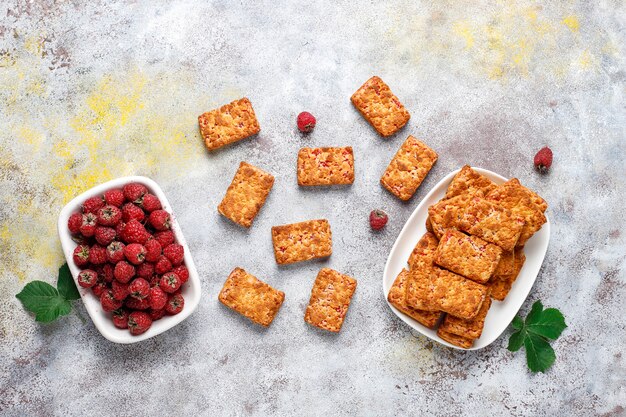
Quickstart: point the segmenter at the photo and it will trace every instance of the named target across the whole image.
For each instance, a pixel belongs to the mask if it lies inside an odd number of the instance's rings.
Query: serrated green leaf
[[[525,330],[521,330],[514,333],[510,336],[509,343],[507,349],[510,351],[515,352],[517,351],[523,346],[526,335],[526,334]]]
[[[527,331],[553,340],[559,337],[565,328],[567,327],[562,313],[558,310],[553,308],[550,308],[545,310],[532,322],[527,325]]]
[[[69,302],[59,294],[58,290],[47,283],[42,281],[32,281],[25,286],[21,292],[16,295],[26,309],[36,314],[36,320],[42,322],[48,322],[53,320],[62,315],[68,314],[71,310],[71,306]]]
[[[542,312],[543,310],[543,306],[541,302],[542,301],[537,300],[533,305],[530,311],[525,320],[525,324],[527,325],[530,323],[535,322]]]
[[[543,372],[552,366],[556,358],[555,352],[554,351],[546,339],[538,335],[532,333],[528,333],[524,340],[524,344],[526,352],[527,364],[529,368],[532,372]]]
[[[69,314],[71,310],[71,306],[70,302],[64,299],[60,296],[44,301],[41,305],[39,311],[36,312],[36,321],[43,322],[50,322],[56,319],[60,316]]]
[[[80,298],[80,295],[73,279],[67,263],[59,268],[59,271],[57,283],[57,287],[59,294],[67,300],[76,300]]]
[[[516,315],[512,321],[511,324],[514,329],[519,330],[523,328],[524,324],[523,320],[518,316]]]

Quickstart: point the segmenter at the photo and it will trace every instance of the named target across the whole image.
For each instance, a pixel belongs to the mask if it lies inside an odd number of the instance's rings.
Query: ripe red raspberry
[[[118,281],[114,280],[111,285],[111,289],[113,296],[114,299],[121,301],[125,300],[126,298],[130,293],[128,284],[121,283]]]
[[[128,327],[132,335],[139,335],[145,332],[150,328],[152,324],[152,320],[149,314],[145,312],[139,311],[135,311],[130,314],[128,320]]]
[[[115,239],[116,235],[115,229],[108,227],[101,226],[97,226],[95,232],[95,238],[98,243],[104,246],[108,245]]]
[[[170,230],[165,230],[167,231],[159,231],[154,234],[154,238],[159,242],[162,248],[167,246],[175,242],[175,237],[174,233]]]
[[[127,223],[129,220],[134,219],[142,223],[145,218],[145,214],[143,210],[135,204],[131,203],[126,203],[122,208],[122,220]]]
[[[105,226],[115,226],[121,221],[122,217],[122,212],[119,208],[112,205],[106,205],[98,210],[97,219],[98,223]]]
[[[160,282],[160,276],[154,274],[150,280],[150,284],[151,288],[156,287],[158,287]]]
[[[97,224],[97,216],[93,213],[88,213],[83,215],[82,220],[82,224],[79,229],[81,234],[86,237],[90,237],[94,235]]]
[[[105,247],[95,244],[89,249],[89,263],[96,265],[100,265],[106,263],[107,259],[107,255]]]
[[[162,231],[170,229],[171,225],[171,219],[169,213],[164,210],[156,210],[151,213],[149,217],[149,222],[152,227],[158,231]]]
[[[173,243],[163,249],[163,255],[169,259],[173,266],[179,265],[183,262],[184,258],[184,246],[174,243]]]
[[[109,283],[113,281],[114,279],[114,266],[108,263],[103,264],[105,265],[98,265],[94,267],[94,270],[97,274],[99,279],[105,282],[105,283]]]
[[[84,202],[82,207],[83,211],[83,213],[97,213],[98,210],[103,206],[104,206],[104,201],[101,197],[97,196],[99,197],[92,197],[88,199]]]
[[[146,253],[146,248],[142,245],[138,243],[131,243],[124,248],[124,254],[127,260],[131,263],[135,265],[139,265],[144,262]]]
[[[162,253],[162,248],[160,243],[155,239],[149,239],[145,244],[146,251],[145,260],[149,262],[157,262],[160,257]]]
[[[149,312],[150,316],[154,322],[155,321],[161,319],[166,313],[166,312],[165,308],[161,308],[163,309],[157,310],[151,309]]]
[[[149,302],[147,298],[143,299],[138,299],[133,297],[129,297],[124,301],[124,305],[128,308],[132,310],[145,310],[149,309]]]
[[[136,275],[139,277],[146,279],[151,279],[154,274],[155,269],[153,263],[145,262],[141,264],[136,268]]]
[[[80,286],[84,288],[88,288],[93,287],[97,283],[98,277],[97,273],[94,270],[87,269],[80,272],[77,279]]]
[[[151,287],[148,298],[150,304],[150,308],[154,310],[160,310],[164,308],[168,300],[168,295],[159,287]]]
[[[187,282],[189,278],[189,272],[186,266],[182,265],[180,265],[172,269],[172,272],[177,274],[179,277],[181,281],[181,285]]]
[[[112,320],[115,326],[116,327],[122,329],[127,329],[128,327],[128,320],[129,314],[127,310],[123,308],[119,308],[119,309],[113,311],[112,314]]]
[[[125,245],[121,242],[117,241],[112,241],[107,247],[107,258],[108,262],[115,264],[116,263],[124,259],[125,259],[124,252]]]
[[[73,260],[76,265],[80,267],[87,265],[89,262],[89,254],[90,250],[89,246],[85,245],[79,245],[74,249],[73,256]]]
[[[184,306],[184,299],[181,293],[177,293],[170,296],[166,305],[165,309],[168,314],[173,315],[180,313]]]
[[[71,234],[78,234],[80,231],[80,227],[82,226],[83,220],[83,215],[80,213],[74,213],[69,217],[68,222],[68,228]]]
[[[121,189],[112,189],[105,192],[103,197],[106,204],[114,206],[118,208],[122,206],[125,200],[124,194]]]
[[[155,195],[149,193],[144,195],[142,199],[141,206],[146,212],[150,213],[154,211],[159,210],[162,208],[161,202],[159,200]]]
[[[307,112],[301,112],[297,117],[297,125],[299,130],[304,133],[307,133],[312,131],[316,124],[316,119],[311,113]]]
[[[144,299],[148,297],[150,291],[150,287],[149,282],[142,278],[136,278],[131,282],[129,286],[130,296],[139,299]]]
[[[122,302],[113,298],[113,293],[109,289],[101,294],[100,299],[102,307],[105,312],[110,312],[119,308],[122,306]]]
[[[172,267],[171,263],[168,258],[162,255],[159,259],[155,265],[155,272],[158,274],[164,274],[172,269]]]
[[[371,228],[375,230],[379,230],[383,228],[386,224],[388,220],[388,216],[387,215],[384,211],[380,210],[373,210],[370,214],[370,215],[369,219]]]
[[[125,222],[121,221],[115,226],[115,228],[117,236],[120,236],[123,229],[125,225]]]
[[[133,219],[126,223],[122,229],[120,235],[121,240],[127,243],[139,243],[143,244],[149,239],[150,235],[142,224],[136,220]]]
[[[100,298],[104,291],[108,290],[108,288],[105,282],[103,281],[99,281],[92,287],[91,288],[93,293],[96,297]]]
[[[172,272],[168,272],[162,276],[159,285],[162,290],[168,293],[173,293],[177,291],[180,287],[182,283],[180,279],[176,274]]]
[[[544,147],[538,151],[534,158],[534,164],[535,168],[539,170],[542,173],[546,173],[552,165],[553,159],[553,154],[552,150],[548,147]]]
[[[147,188],[143,185],[138,183],[131,183],[123,186],[123,192],[126,199],[131,202],[140,202],[142,197],[148,192]]]
[[[135,273],[135,269],[132,265],[125,261],[119,261],[115,266],[114,271],[114,275],[115,279],[122,283],[127,283],[134,277]]]

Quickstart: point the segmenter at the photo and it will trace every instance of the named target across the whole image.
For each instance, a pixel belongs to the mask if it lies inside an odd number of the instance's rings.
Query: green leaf
[[[59,273],[57,283],[57,288],[60,295],[66,300],[76,300],[80,298],[80,295],[71,274],[67,263],[59,268]]]
[[[511,324],[514,329],[519,330],[523,328],[524,324],[523,320],[518,316],[515,316]]]
[[[515,352],[517,351],[523,346],[525,337],[526,337],[526,332],[525,330],[521,330],[516,332],[511,335],[509,340],[509,344],[507,348],[510,351]]]
[[[69,302],[59,294],[58,290],[47,283],[42,281],[32,281],[25,286],[21,292],[16,295],[26,309],[36,314],[36,321],[45,322],[49,322],[62,315],[67,315],[71,310],[71,306]]]
[[[536,321],[537,319],[541,314],[543,310],[543,305],[538,299],[533,305],[530,311],[525,320],[525,324],[528,325],[528,324]]]
[[[552,366],[556,358],[555,352],[551,347],[546,339],[538,335],[529,332],[524,340],[524,344],[526,352],[527,363],[529,368],[532,372],[543,372]]]
[[[528,324],[527,327],[528,332],[554,340],[560,336],[563,331],[567,326],[562,314],[558,309],[550,308],[543,311],[533,322]]]

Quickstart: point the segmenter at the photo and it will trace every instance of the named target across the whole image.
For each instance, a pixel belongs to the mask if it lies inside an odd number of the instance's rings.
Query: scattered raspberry
[[[145,312],[135,311],[129,314],[128,321],[128,327],[131,334],[136,335],[141,334],[145,332],[150,328],[152,324],[152,320],[149,314]]]
[[[133,297],[129,297],[124,301],[124,305],[128,308],[132,310],[148,310],[149,308],[149,302],[147,298],[143,299],[138,299]]]
[[[97,216],[93,213],[87,213],[82,216],[82,224],[79,229],[81,234],[86,237],[90,237],[95,234],[95,230],[97,226]]]
[[[134,277],[135,273],[135,269],[132,265],[125,261],[119,261],[115,266],[114,271],[114,275],[115,279],[122,283],[127,283]]]
[[[89,254],[90,250],[89,246],[85,245],[79,245],[74,249],[73,256],[73,260],[76,265],[80,267],[87,265],[89,262]]]
[[[95,244],[90,248],[89,253],[89,263],[96,265],[100,265],[106,263],[107,259],[107,255],[105,247]]]
[[[153,263],[147,262],[145,262],[136,267],[136,275],[139,277],[146,279],[151,279],[154,274],[155,268]]]
[[[104,246],[108,245],[115,239],[116,235],[115,229],[109,227],[101,226],[97,226],[95,232],[95,238],[98,243]]]
[[[83,211],[83,213],[97,213],[100,208],[104,206],[104,200],[100,197],[91,197],[84,202],[82,207]]]
[[[144,226],[138,221],[133,219],[126,223],[122,229],[120,234],[121,240],[127,243],[139,243],[143,244],[149,239],[150,235],[146,230]]]
[[[98,276],[96,272],[89,269],[87,269],[80,272],[78,276],[78,282],[81,287],[86,288],[91,288],[96,284],[98,280]]]
[[[134,219],[142,223],[145,218],[145,214],[143,210],[135,204],[131,203],[126,203],[122,208],[122,219],[125,223],[133,219]]]
[[[165,309],[168,314],[173,315],[180,313],[184,306],[184,299],[181,293],[177,293],[170,296],[166,305]]]
[[[148,298],[150,304],[150,308],[154,310],[160,310],[164,308],[168,300],[168,295],[159,287],[151,287]]]
[[[123,204],[125,200],[124,194],[121,189],[112,189],[104,192],[104,200],[106,204],[114,206],[120,208]]]
[[[544,147],[538,151],[534,158],[534,164],[535,168],[539,170],[542,173],[546,173],[550,168],[552,164],[553,160],[553,154],[552,150],[548,147]]]
[[[130,296],[139,299],[144,299],[148,297],[150,290],[150,284],[145,279],[141,278],[136,278],[131,282],[129,286]]]
[[[69,217],[68,222],[68,228],[71,234],[78,234],[83,223],[83,215],[80,213],[74,213]]]
[[[152,227],[158,231],[162,231],[170,229],[171,225],[171,219],[169,213],[164,210],[156,210],[151,213],[149,217],[149,222]]]
[[[172,269],[172,272],[178,275],[181,281],[181,285],[187,282],[189,278],[189,272],[186,266],[182,265],[180,265]]]
[[[155,195],[149,193],[144,195],[141,203],[141,207],[147,212],[150,213],[154,211],[159,210],[162,208],[161,202],[159,200]]]
[[[101,304],[104,311],[109,312],[118,309],[122,306],[122,302],[113,298],[113,294],[111,290],[107,290],[102,293],[100,297]]]
[[[163,274],[170,271],[172,269],[172,265],[168,258],[167,259],[164,255],[160,256],[156,264],[155,265],[155,272],[158,274]]]
[[[122,329],[127,329],[128,327],[128,322],[129,314],[127,310],[123,308],[119,308],[119,309],[113,311],[112,314],[112,319],[115,326],[116,327]]]
[[[162,276],[159,285],[162,290],[168,293],[173,293],[177,291],[180,287],[182,283],[178,275],[172,272],[168,272]]]
[[[306,133],[311,132],[314,128],[316,124],[316,119],[311,113],[307,112],[301,112],[297,117],[297,124],[298,128],[301,132]]]
[[[105,226],[115,226],[121,221],[122,217],[122,211],[118,207],[111,205],[106,205],[98,210],[97,219],[98,223]]]
[[[143,185],[138,183],[131,183],[123,186],[123,193],[126,199],[132,202],[140,202],[142,197],[148,192],[147,188]]]
[[[162,248],[160,243],[155,239],[149,239],[145,244],[146,251],[145,260],[149,262],[157,262],[160,257],[162,253]]]
[[[124,248],[124,254],[127,260],[134,265],[138,265],[144,262],[146,253],[146,248],[142,245],[138,243],[131,243]]]
[[[163,255],[169,259],[173,266],[178,266],[183,262],[184,258],[184,246],[174,243],[173,243],[163,249]]]
[[[91,286],[92,291],[96,297],[100,298],[102,294],[105,291],[109,289],[104,281],[98,281],[92,288]]]
[[[124,259],[125,259],[124,252],[125,245],[121,242],[117,241],[112,241],[107,247],[107,258],[108,262],[112,263],[116,263]]]
[[[388,218],[387,214],[384,211],[380,210],[373,210],[370,214],[370,215],[369,219],[371,228],[375,230],[379,230],[381,229],[387,224]]]
[[[150,309],[149,314],[153,321],[155,321],[161,319],[166,313],[166,312],[165,308],[163,308],[159,310]]]
[[[170,230],[165,230],[167,231],[159,231],[154,234],[154,238],[159,242],[162,248],[167,246],[175,242],[175,237],[174,233]]]
[[[111,287],[112,295],[113,293],[113,298],[117,300],[122,301],[126,299],[130,293],[128,284],[120,283],[120,282],[116,280],[112,282]]]

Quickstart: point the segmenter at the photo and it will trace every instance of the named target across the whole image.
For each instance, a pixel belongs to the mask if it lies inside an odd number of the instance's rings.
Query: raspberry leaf
[[[524,345],[524,341],[526,337],[526,332],[525,330],[521,330],[517,332],[516,332],[511,335],[507,349],[512,352],[516,352],[517,351]]]
[[[543,309],[543,305],[542,305],[541,301],[537,300],[532,306],[531,310],[527,316],[525,320],[525,325],[529,325],[531,323],[535,322],[541,314]]]
[[[514,329],[519,330],[523,328],[524,324],[523,320],[518,316],[517,317],[516,315],[511,324]]]
[[[72,277],[67,263],[59,268],[59,273],[57,283],[57,288],[60,295],[66,300],[76,300],[80,298],[80,295],[74,281]]]
[[[532,372],[544,372],[554,363],[556,356],[554,351],[546,339],[538,335],[529,332],[524,340],[524,344],[526,352],[527,363],[529,368]]]
[[[558,338],[567,326],[562,314],[558,309],[550,308],[545,310],[538,316],[537,316],[533,322],[527,325],[527,331],[543,337],[554,340]]]
[[[25,286],[21,292],[16,295],[26,309],[36,314],[35,320],[41,322],[49,322],[54,320],[61,315],[67,315],[71,310],[71,304],[63,297],[59,294],[58,290],[47,283],[42,281],[32,281]]]

